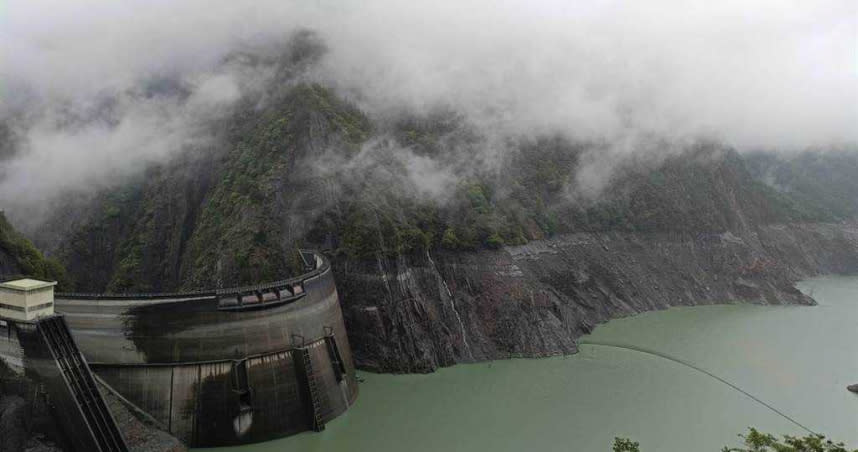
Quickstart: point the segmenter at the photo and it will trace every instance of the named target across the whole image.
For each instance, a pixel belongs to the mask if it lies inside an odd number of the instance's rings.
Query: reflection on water
[[[255,452],[465,451],[472,452],[555,451],[608,452],[613,436],[628,436],[640,442],[644,452],[717,451],[751,425],[773,432],[801,434],[802,429],[732,387],[679,363],[630,349],[582,345],[582,352],[575,356],[535,360],[515,360],[457,366],[428,375],[391,376],[365,373],[357,404],[345,415],[331,422],[323,433],[306,433],[280,440],[218,451]],[[858,397],[844,388],[858,381],[858,278],[827,277],[801,283],[801,289],[814,294],[819,307],[731,305],[673,309],[617,320],[598,327],[586,340],[635,345],[705,369],[814,430],[858,447]]]

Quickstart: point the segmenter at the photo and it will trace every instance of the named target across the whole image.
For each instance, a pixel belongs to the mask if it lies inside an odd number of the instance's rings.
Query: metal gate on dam
[[[354,402],[358,392],[354,366],[329,261],[319,254],[303,252],[308,272],[296,278],[261,285],[206,292],[163,294],[56,294],[55,309],[63,314],[76,342],[95,374],[110,386],[114,392],[150,416],[152,420],[191,447],[221,446],[258,442],[309,430],[319,431]]]

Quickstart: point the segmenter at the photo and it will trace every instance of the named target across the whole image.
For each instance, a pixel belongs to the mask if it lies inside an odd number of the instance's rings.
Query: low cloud
[[[617,162],[630,156],[660,158],[671,146],[653,146],[641,136],[681,143],[703,135],[742,149],[792,150],[858,143],[858,9],[852,0],[792,1],[587,2],[490,0],[414,2],[390,0],[321,0],[313,2],[266,0],[247,2],[199,0],[171,1],[76,2],[11,0],[0,9],[0,118],[13,128],[19,145],[17,156],[0,163],[0,201],[4,206],[47,201],[70,191],[109,186],[153,163],[163,162],[190,146],[204,146],[212,134],[204,125],[228,113],[232,104],[270,81],[274,67],[227,59],[243,51],[275,58],[289,37],[302,28],[315,31],[329,50],[306,76],[334,87],[380,122],[395,118],[403,111],[418,115],[444,109],[460,114],[485,140],[485,145],[460,159],[491,167],[503,156],[506,137],[556,134],[602,144],[587,155],[577,183],[586,190],[601,191]],[[405,173],[419,191],[438,197],[457,177],[449,164],[402,152]]]

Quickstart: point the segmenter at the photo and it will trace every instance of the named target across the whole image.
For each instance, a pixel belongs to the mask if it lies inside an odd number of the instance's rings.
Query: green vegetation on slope
[[[101,291],[115,279],[125,279],[120,269],[130,267],[138,262],[122,256],[119,250],[126,235],[137,223],[136,215],[140,204],[141,194],[140,183],[130,181],[127,185],[105,193],[96,199],[92,211],[88,212],[88,221],[75,226],[66,236],[56,255],[73,274],[76,286],[74,290],[93,291]],[[134,271],[141,272],[146,270],[141,267]],[[125,260],[125,266],[120,265]]]
[[[218,285],[277,279],[296,271],[292,257],[296,241],[284,240],[291,232],[284,229],[289,221],[284,215],[303,215],[304,211],[290,212],[308,189],[319,189],[318,181],[311,180],[309,168],[302,166],[321,148],[335,147],[346,154],[357,152],[360,143],[367,139],[371,130],[369,122],[357,109],[335,97],[321,86],[301,84],[291,89],[269,109],[246,119],[236,133],[235,143],[222,159],[222,170],[205,201],[194,231],[188,242],[186,285],[193,287],[214,283]],[[211,275],[221,275],[216,282],[211,280]]]
[[[338,250],[349,257],[369,258],[377,255],[392,256],[434,248],[462,251],[521,244],[558,233],[587,231],[672,232],[692,234],[747,230],[762,224],[797,221],[824,221],[830,219],[754,179],[737,153],[714,145],[703,145],[654,166],[621,168],[607,191],[595,198],[584,198],[574,192],[575,176],[580,169],[579,159],[586,147],[558,138],[547,138],[521,144],[510,152],[510,160],[499,175],[475,173],[461,178],[453,189],[453,195],[442,202],[421,198],[384,186],[380,188],[369,183],[351,187],[348,193],[361,193],[340,201],[348,207],[326,225],[323,232],[340,238]],[[409,130],[401,135],[417,138],[418,155],[441,152],[434,146],[448,139],[432,136],[435,130],[453,134],[446,125],[434,128],[424,125],[419,131]]]
[[[790,157],[783,157],[770,153],[757,153],[747,156],[747,165],[754,176],[784,196],[795,200],[808,209],[810,215],[836,220],[854,218],[858,212],[858,152],[832,151],[827,153],[817,153],[807,152]]]
[[[750,428],[748,435],[739,435],[743,440],[744,446],[736,448],[732,447],[724,447],[720,452],[858,452],[858,449],[850,451],[845,447],[844,443],[826,439],[824,435],[812,434],[801,437],[784,435],[782,441],[773,435],[760,432],[754,428]],[[615,438],[613,446],[613,452],[640,452],[639,443],[625,438]]]
[[[64,268],[57,260],[45,257],[32,243],[13,228],[1,211],[0,214],[0,258],[6,262],[3,269],[7,276],[25,276],[48,280],[54,280],[58,282],[58,290],[63,290],[71,286],[71,282]]]
[[[680,155],[668,158],[658,167],[632,170],[619,178],[604,199],[588,206],[584,211],[582,228],[590,230],[616,230],[658,232],[682,232],[689,233],[734,231],[752,228],[757,225],[783,222],[823,220],[827,218],[810,214],[804,206],[758,182],[748,171],[741,156],[734,151],[712,144],[702,144]]]

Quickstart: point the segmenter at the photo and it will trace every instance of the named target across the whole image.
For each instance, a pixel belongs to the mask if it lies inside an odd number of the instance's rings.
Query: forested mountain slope
[[[6,218],[4,213],[0,210],[0,275],[5,278],[20,276],[27,276],[58,281],[60,289],[71,289],[73,285],[62,265],[55,259],[47,258],[25,237],[15,230]]]
[[[841,149],[822,153],[818,152],[806,152],[790,156],[781,156],[771,153],[758,152],[747,155],[746,164],[752,175],[781,193],[812,209],[815,216],[842,219],[856,218],[858,211],[858,152]]]
[[[822,273],[858,271],[858,237],[855,230],[854,181],[858,179],[856,167],[823,156],[811,163],[781,160],[777,155],[747,157],[717,142],[656,143],[654,152],[612,161],[609,172],[594,164],[610,145],[558,136],[492,134],[453,111],[402,112],[386,117],[369,117],[344,95],[302,75],[323,50],[310,39],[275,61],[276,73],[262,89],[235,104],[225,117],[205,126],[213,138],[108,189],[66,201],[32,233],[35,241],[66,266],[78,291],[165,291],[224,287],[283,278],[300,271],[297,248],[321,248],[331,256],[357,361],[364,367],[396,371],[423,371],[457,362],[519,355],[534,356],[575,351],[574,339],[608,318],[667,306],[743,300],[766,303],[812,303],[791,287],[796,278]]]
[[[280,278],[296,270],[295,250],[300,247],[322,247],[345,259],[423,255],[427,250],[472,251],[518,245],[560,233],[609,231],[711,233],[751,231],[758,226],[777,223],[842,220],[844,216],[821,208],[811,199],[774,189],[749,171],[745,160],[734,151],[713,143],[697,143],[656,163],[630,161],[620,165],[603,191],[595,196],[577,191],[575,177],[582,169],[580,161],[594,146],[556,137],[511,141],[503,158],[489,171],[479,163],[450,172],[440,195],[426,194],[411,173],[409,159],[442,165],[482,142],[462,120],[430,117],[412,118],[391,125],[376,125],[355,107],[320,85],[297,83],[282,89],[262,110],[237,109],[233,120],[220,129],[220,145],[188,152],[167,164],[156,166],[128,184],[103,192],[75,210],[84,213],[73,219],[60,214],[36,236],[61,238],[47,247],[70,268],[80,291],[158,291],[226,286]]]

